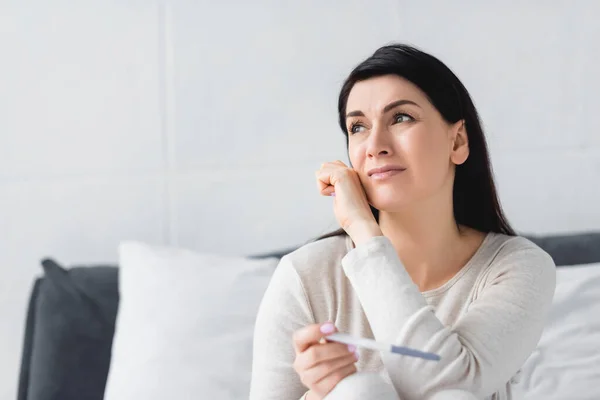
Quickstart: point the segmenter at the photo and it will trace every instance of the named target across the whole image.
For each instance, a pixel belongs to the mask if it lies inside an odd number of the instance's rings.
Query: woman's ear
[[[459,165],[464,163],[467,159],[469,155],[469,150],[468,137],[464,120],[460,120],[454,124],[451,129],[452,137],[452,146],[450,158],[455,165]]]

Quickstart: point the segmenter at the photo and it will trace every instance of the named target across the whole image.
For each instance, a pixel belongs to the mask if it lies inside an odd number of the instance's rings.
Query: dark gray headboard
[[[589,232],[585,233],[545,236],[527,235],[527,237],[551,255],[554,261],[557,266],[563,266],[594,263],[600,262],[600,232]]]

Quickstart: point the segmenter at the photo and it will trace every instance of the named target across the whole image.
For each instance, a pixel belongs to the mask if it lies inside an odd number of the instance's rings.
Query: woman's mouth
[[[385,166],[374,168],[368,171],[367,175],[372,179],[378,181],[388,179],[403,172],[407,168],[404,168],[398,165],[385,165]]]
[[[370,175],[370,178],[374,180],[379,181],[385,180],[402,172],[405,170],[397,169],[392,169],[394,170],[390,170],[383,172],[376,172]]]

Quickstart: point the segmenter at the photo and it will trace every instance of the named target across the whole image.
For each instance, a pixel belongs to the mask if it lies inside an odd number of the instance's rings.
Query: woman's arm
[[[258,311],[254,333],[252,377],[250,392],[250,400],[272,400],[299,399],[306,393],[307,389],[301,382],[293,367],[295,356],[292,338],[295,330],[315,322],[300,279],[296,271],[285,256],[277,267],[262,300]]]
[[[496,257],[494,270],[484,289],[462,317],[452,327],[445,327],[437,318],[406,271],[390,241],[385,236],[377,236],[356,247],[342,261],[345,272],[357,293],[376,339],[440,354],[442,361],[436,362],[382,353],[382,359],[398,393],[405,399],[421,399],[436,391],[446,389],[463,389],[474,393],[478,398],[490,395],[506,384],[535,348],[540,338],[547,312],[550,307],[555,285],[555,266],[549,255],[532,245],[513,248],[505,246]]]

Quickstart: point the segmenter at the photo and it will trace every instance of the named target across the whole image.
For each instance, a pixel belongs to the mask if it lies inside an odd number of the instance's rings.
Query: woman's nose
[[[391,154],[391,146],[389,134],[385,130],[385,129],[374,127],[371,132],[368,139],[367,153],[368,157],[373,157],[389,155]]]

